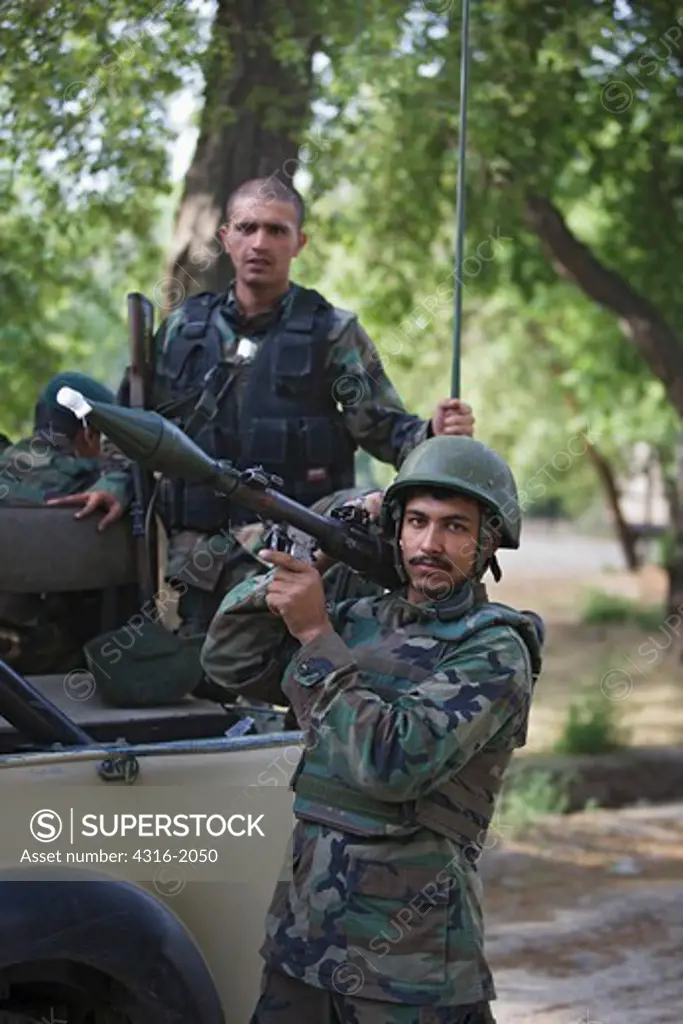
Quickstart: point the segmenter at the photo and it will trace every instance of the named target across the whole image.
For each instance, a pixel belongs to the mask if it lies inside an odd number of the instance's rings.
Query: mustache
[[[452,564],[450,560],[439,556],[415,556],[409,560],[409,565],[414,566],[422,566],[440,569],[447,571],[451,570]]]

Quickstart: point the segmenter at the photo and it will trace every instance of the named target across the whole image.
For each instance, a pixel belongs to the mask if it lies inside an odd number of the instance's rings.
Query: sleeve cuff
[[[293,678],[300,686],[311,687],[320,683],[332,673],[343,668],[356,667],[355,661],[351,652],[339,635],[335,631],[321,635],[309,643],[301,647],[294,659],[293,668]]]
[[[130,495],[132,491],[132,486],[129,488],[126,481],[120,475],[103,475],[89,487],[85,489],[85,493],[89,493],[99,491],[104,491],[112,496],[123,504],[130,500]]]
[[[266,586],[276,571],[272,569],[264,573],[255,575],[237,584],[225,594],[218,609],[218,614],[226,614],[236,611],[268,611],[266,600]]]

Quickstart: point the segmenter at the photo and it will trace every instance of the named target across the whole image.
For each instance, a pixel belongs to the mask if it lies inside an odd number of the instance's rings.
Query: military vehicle
[[[0,780],[4,821],[0,841],[0,1020],[5,1024],[173,1024],[246,1024],[257,997],[261,963],[258,953],[267,905],[283,862],[293,821],[288,783],[301,753],[301,734],[294,732],[242,735],[244,719],[233,707],[189,696],[163,707],[129,709],[107,705],[87,671],[23,679],[2,662],[0,668]],[[105,587],[112,593],[136,581],[136,561],[131,529],[125,521],[101,535],[92,521],[75,522],[71,508],[0,508],[0,535],[7,558],[2,587],[23,593]],[[67,838],[69,808],[107,815],[199,811],[204,804],[208,812],[266,813],[252,836],[156,838],[98,836],[74,847]],[[257,797],[263,793],[278,795],[265,802]]]
[[[95,520],[75,521],[71,507],[0,505],[0,547],[4,554],[2,590],[22,594],[104,590],[95,664],[87,644],[85,665],[68,672],[25,679],[0,660],[0,782],[4,820],[0,838],[0,1024],[187,1024],[247,1024],[258,996],[265,913],[287,854],[294,820],[289,784],[303,751],[302,734],[285,728],[285,709],[276,714],[275,731],[248,733],[261,712],[235,703],[183,695],[155,707],[114,700],[107,680],[124,652],[138,643],[136,658],[124,660],[132,694],[145,679],[145,643],[139,641],[151,621],[163,646],[172,634],[159,624],[159,549],[153,503],[155,472],[207,482],[252,510],[256,519],[274,524],[274,542],[312,542],[380,587],[392,586],[396,575],[393,547],[358,508],[339,508],[324,516],[290,500],[259,467],[243,470],[213,461],[174,423],[149,410],[144,394],[151,352],[150,304],[130,295],[132,355],[126,408],[90,402],[88,417],[135,465],[135,499],[127,518],[100,534]],[[84,396],[63,388],[75,412]]]
[[[0,1023],[11,1024],[247,1024],[258,995],[265,912],[286,853],[293,822],[290,780],[302,751],[302,734],[286,730],[284,713],[277,713],[269,734],[245,733],[245,709],[188,695],[161,707],[116,707],[106,700],[93,675],[85,669],[25,679],[0,661],[0,779],[3,821],[0,831]],[[75,521],[70,507],[0,507],[0,549],[3,553],[2,590],[25,594],[104,589],[102,630],[128,623],[132,644],[141,618],[138,592],[152,594],[158,583],[156,520],[147,514],[154,477],[136,470],[136,501],[127,519],[99,534],[94,520]],[[152,305],[136,292],[128,297],[131,350],[126,405],[143,410],[154,370]],[[115,814],[177,816],[205,810],[207,817],[223,812],[234,834],[173,836],[111,835]],[[87,812],[107,817],[107,832],[73,842],[74,820]]]

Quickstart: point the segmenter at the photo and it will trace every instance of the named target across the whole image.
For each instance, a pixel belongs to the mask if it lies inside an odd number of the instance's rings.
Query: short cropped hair
[[[241,199],[252,198],[258,201],[276,201],[290,204],[296,209],[298,228],[301,229],[305,218],[305,205],[301,194],[292,186],[286,184],[274,175],[268,177],[254,178],[241,183],[229,196],[226,208],[226,215],[229,221],[232,216],[236,202]]]

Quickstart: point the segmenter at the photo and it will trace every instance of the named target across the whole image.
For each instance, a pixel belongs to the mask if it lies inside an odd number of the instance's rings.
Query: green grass
[[[558,778],[556,773],[536,768],[524,767],[516,767],[509,775],[504,783],[491,825],[489,846],[498,835],[504,840],[535,820],[549,814],[563,814],[568,806],[568,777]]]
[[[616,703],[608,699],[597,685],[593,684],[588,688],[584,687],[575,700],[570,703],[560,735],[554,746],[554,753],[569,755],[586,755],[608,753],[620,749],[626,745],[628,739],[620,725],[620,709]]]
[[[586,592],[582,610],[582,622],[587,625],[634,625],[645,630],[655,629],[660,627],[665,617],[665,612],[660,606],[644,605],[634,600],[594,589]]]

